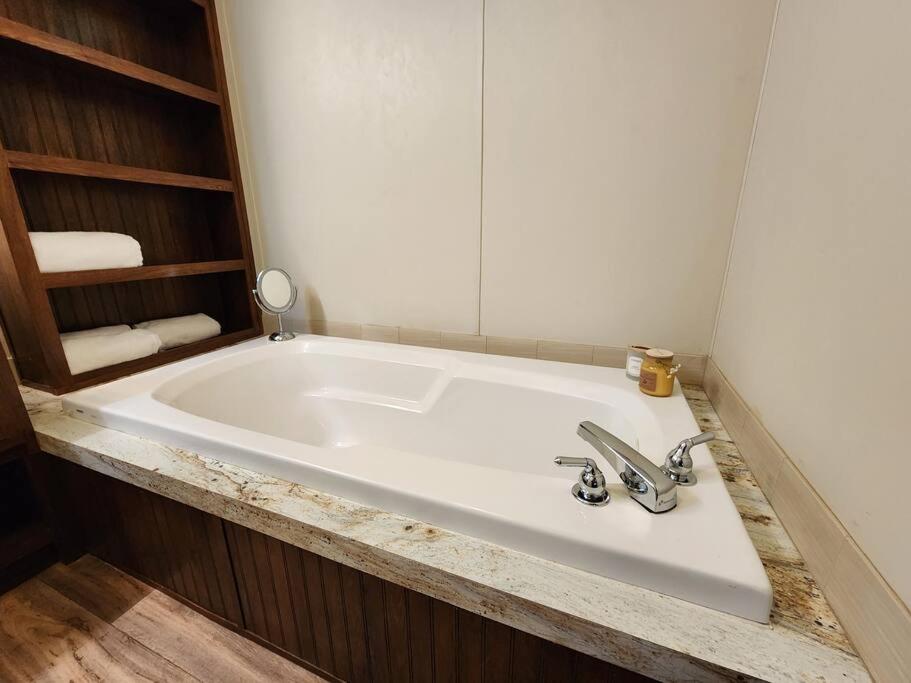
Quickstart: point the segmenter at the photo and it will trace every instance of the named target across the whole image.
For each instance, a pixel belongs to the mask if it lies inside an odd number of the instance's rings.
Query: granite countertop
[[[803,561],[701,389],[686,385],[683,390],[701,428],[714,430],[719,438],[709,446],[773,585],[774,604],[769,625],[760,624],[363,505],[189,452],[71,418],[62,412],[60,398],[33,389],[21,388],[40,446],[46,452],[179,501],[417,591],[660,680],[867,681],[871,679]]]

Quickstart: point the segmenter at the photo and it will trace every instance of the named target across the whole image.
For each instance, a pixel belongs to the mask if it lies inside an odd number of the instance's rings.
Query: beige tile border
[[[376,325],[365,325],[361,325],[361,338],[365,340],[369,340],[390,343],[399,343],[399,331],[397,327],[393,327]]]
[[[911,680],[911,612],[885,581],[824,502],[726,379],[713,360],[708,358],[703,387],[722,421],[740,449],[741,453],[819,584],[846,631],[876,680],[886,682]]]
[[[441,339],[441,347],[445,349],[481,353],[487,353],[487,337],[482,335],[477,335],[458,333],[451,333],[443,332]]]
[[[537,359],[593,365],[593,346],[580,344],[542,340],[538,340],[537,345]]]
[[[621,347],[608,347],[549,340],[478,335],[389,326],[318,320],[310,320],[305,327],[305,331],[315,334],[481,353],[620,368],[625,367],[626,349]],[[702,385],[706,366],[706,356],[698,354],[677,354],[675,358],[681,365],[678,375],[682,383]]]
[[[487,353],[498,355],[529,358],[537,358],[538,341],[533,339],[488,336],[487,349]]]
[[[440,348],[442,339],[442,332],[436,331],[399,327],[399,343],[407,345],[419,346],[435,348]]]

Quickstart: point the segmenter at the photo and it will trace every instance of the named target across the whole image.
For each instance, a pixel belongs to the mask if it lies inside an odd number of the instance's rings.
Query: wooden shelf
[[[76,271],[41,274],[42,282],[45,289],[50,289],[137,281],[237,271],[245,270],[245,261],[240,259],[148,266],[128,268]]]
[[[180,79],[60,37],[39,30],[32,27],[0,16],[0,37],[24,45],[77,62],[95,67],[105,71],[197,100],[217,105],[221,105],[221,96],[215,91]]]
[[[73,376],[73,384],[67,387],[67,391],[73,391],[153,368],[164,364],[178,361],[196,355],[204,353],[249,339],[259,335],[259,330],[255,328],[250,328],[243,330],[237,331],[163,351],[146,357],[102,368],[79,374]]]
[[[10,169],[98,178],[167,186],[222,192],[234,192],[234,184],[230,180],[182,174],[129,166],[125,166],[60,157],[56,157],[17,151],[6,151]]]

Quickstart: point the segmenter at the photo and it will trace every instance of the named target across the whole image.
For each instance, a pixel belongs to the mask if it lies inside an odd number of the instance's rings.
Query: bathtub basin
[[[585,570],[759,622],[768,622],[772,596],[768,578],[705,445],[692,452],[699,484],[678,490],[678,508],[660,515],[651,514],[628,497],[617,475],[575,432],[579,421],[590,420],[619,436],[659,465],[673,444],[700,431],[678,386],[670,399],[647,398],[621,370],[304,335],[290,342],[271,343],[261,338],[65,396],[64,409],[78,419],[144,437]],[[591,457],[601,463],[613,499],[606,507],[587,507],[569,494],[579,470],[554,466],[556,455]]]

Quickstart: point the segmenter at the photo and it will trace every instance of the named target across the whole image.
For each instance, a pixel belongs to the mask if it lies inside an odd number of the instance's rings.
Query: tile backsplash
[[[312,320],[297,328],[314,334],[480,353],[621,368],[625,366],[626,348],[582,344],[557,341],[464,334],[412,328],[320,320]],[[682,365],[678,375],[682,383],[701,384],[706,366],[706,356],[695,354],[677,354],[674,359]]]

